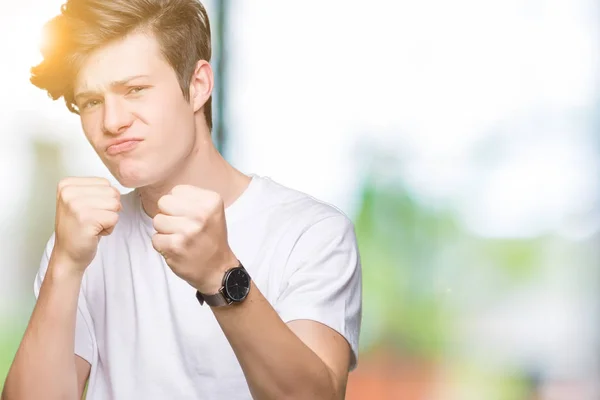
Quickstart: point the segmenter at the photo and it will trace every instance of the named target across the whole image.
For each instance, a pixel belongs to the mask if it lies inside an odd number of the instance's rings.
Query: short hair
[[[85,57],[98,48],[135,32],[149,32],[156,38],[163,56],[174,70],[185,99],[190,102],[189,89],[192,76],[199,60],[211,61],[211,38],[209,18],[203,5],[197,0],[68,0],[62,5],[60,14],[48,21],[45,26],[46,41],[42,49],[43,61],[31,69],[31,83],[39,88],[47,91],[49,96],[55,100],[63,97],[68,109],[75,114],[79,114],[74,98],[74,81]],[[212,95],[204,105],[204,114],[208,127],[212,131]]]

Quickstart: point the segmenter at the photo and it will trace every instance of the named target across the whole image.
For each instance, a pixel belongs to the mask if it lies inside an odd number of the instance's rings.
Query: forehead
[[[169,71],[170,67],[162,55],[157,41],[153,36],[143,33],[134,33],[114,42],[108,44],[96,50],[86,57],[75,80],[75,92],[106,89],[112,82],[121,80],[126,77],[142,75],[156,76]]]

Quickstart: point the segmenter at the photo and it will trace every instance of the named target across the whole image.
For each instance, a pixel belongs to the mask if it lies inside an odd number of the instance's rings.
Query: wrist
[[[208,295],[216,294],[220,290],[223,285],[223,280],[225,275],[227,271],[238,266],[239,262],[237,258],[233,255],[231,255],[223,262],[218,264],[206,277],[203,281],[194,286],[200,293]]]
[[[48,268],[47,274],[54,279],[82,279],[86,266],[83,266],[73,261],[68,257],[64,256],[62,253],[53,251],[50,258]]]

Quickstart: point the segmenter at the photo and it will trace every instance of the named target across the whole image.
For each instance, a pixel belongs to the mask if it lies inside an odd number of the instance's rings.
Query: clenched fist
[[[99,241],[101,236],[109,235],[113,230],[118,220],[118,213],[121,209],[120,194],[118,190],[110,185],[109,181],[103,178],[89,177],[72,177],[61,180],[58,186],[56,203],[55,242],[53,254],[57,255],[79,271],[83,272],[95,257]]]
[[[216,293],[221,286],[221,282],[225,271],[230,268],[237,266],[237,260],[229,246],[227,238],[227,231],[223,201],[218,193],[187,185],[181,185],[173,188],[170,193],[160,198],[157,205],[160,212],[153,218],[153,225],[157,232],[152,239],[153,247],[162,254],[170,268],[177,275],[202,293],[207,294]]]

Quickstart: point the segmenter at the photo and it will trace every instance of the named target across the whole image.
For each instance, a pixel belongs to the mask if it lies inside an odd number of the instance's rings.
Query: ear
[[[210,96],[211,96],[214,84],[214,78],[211,65],[206,60],[198,60],[195,70],[191,78],[190,85],[190,103],[193,107],[194,112],[199,111],[204,105]]]

